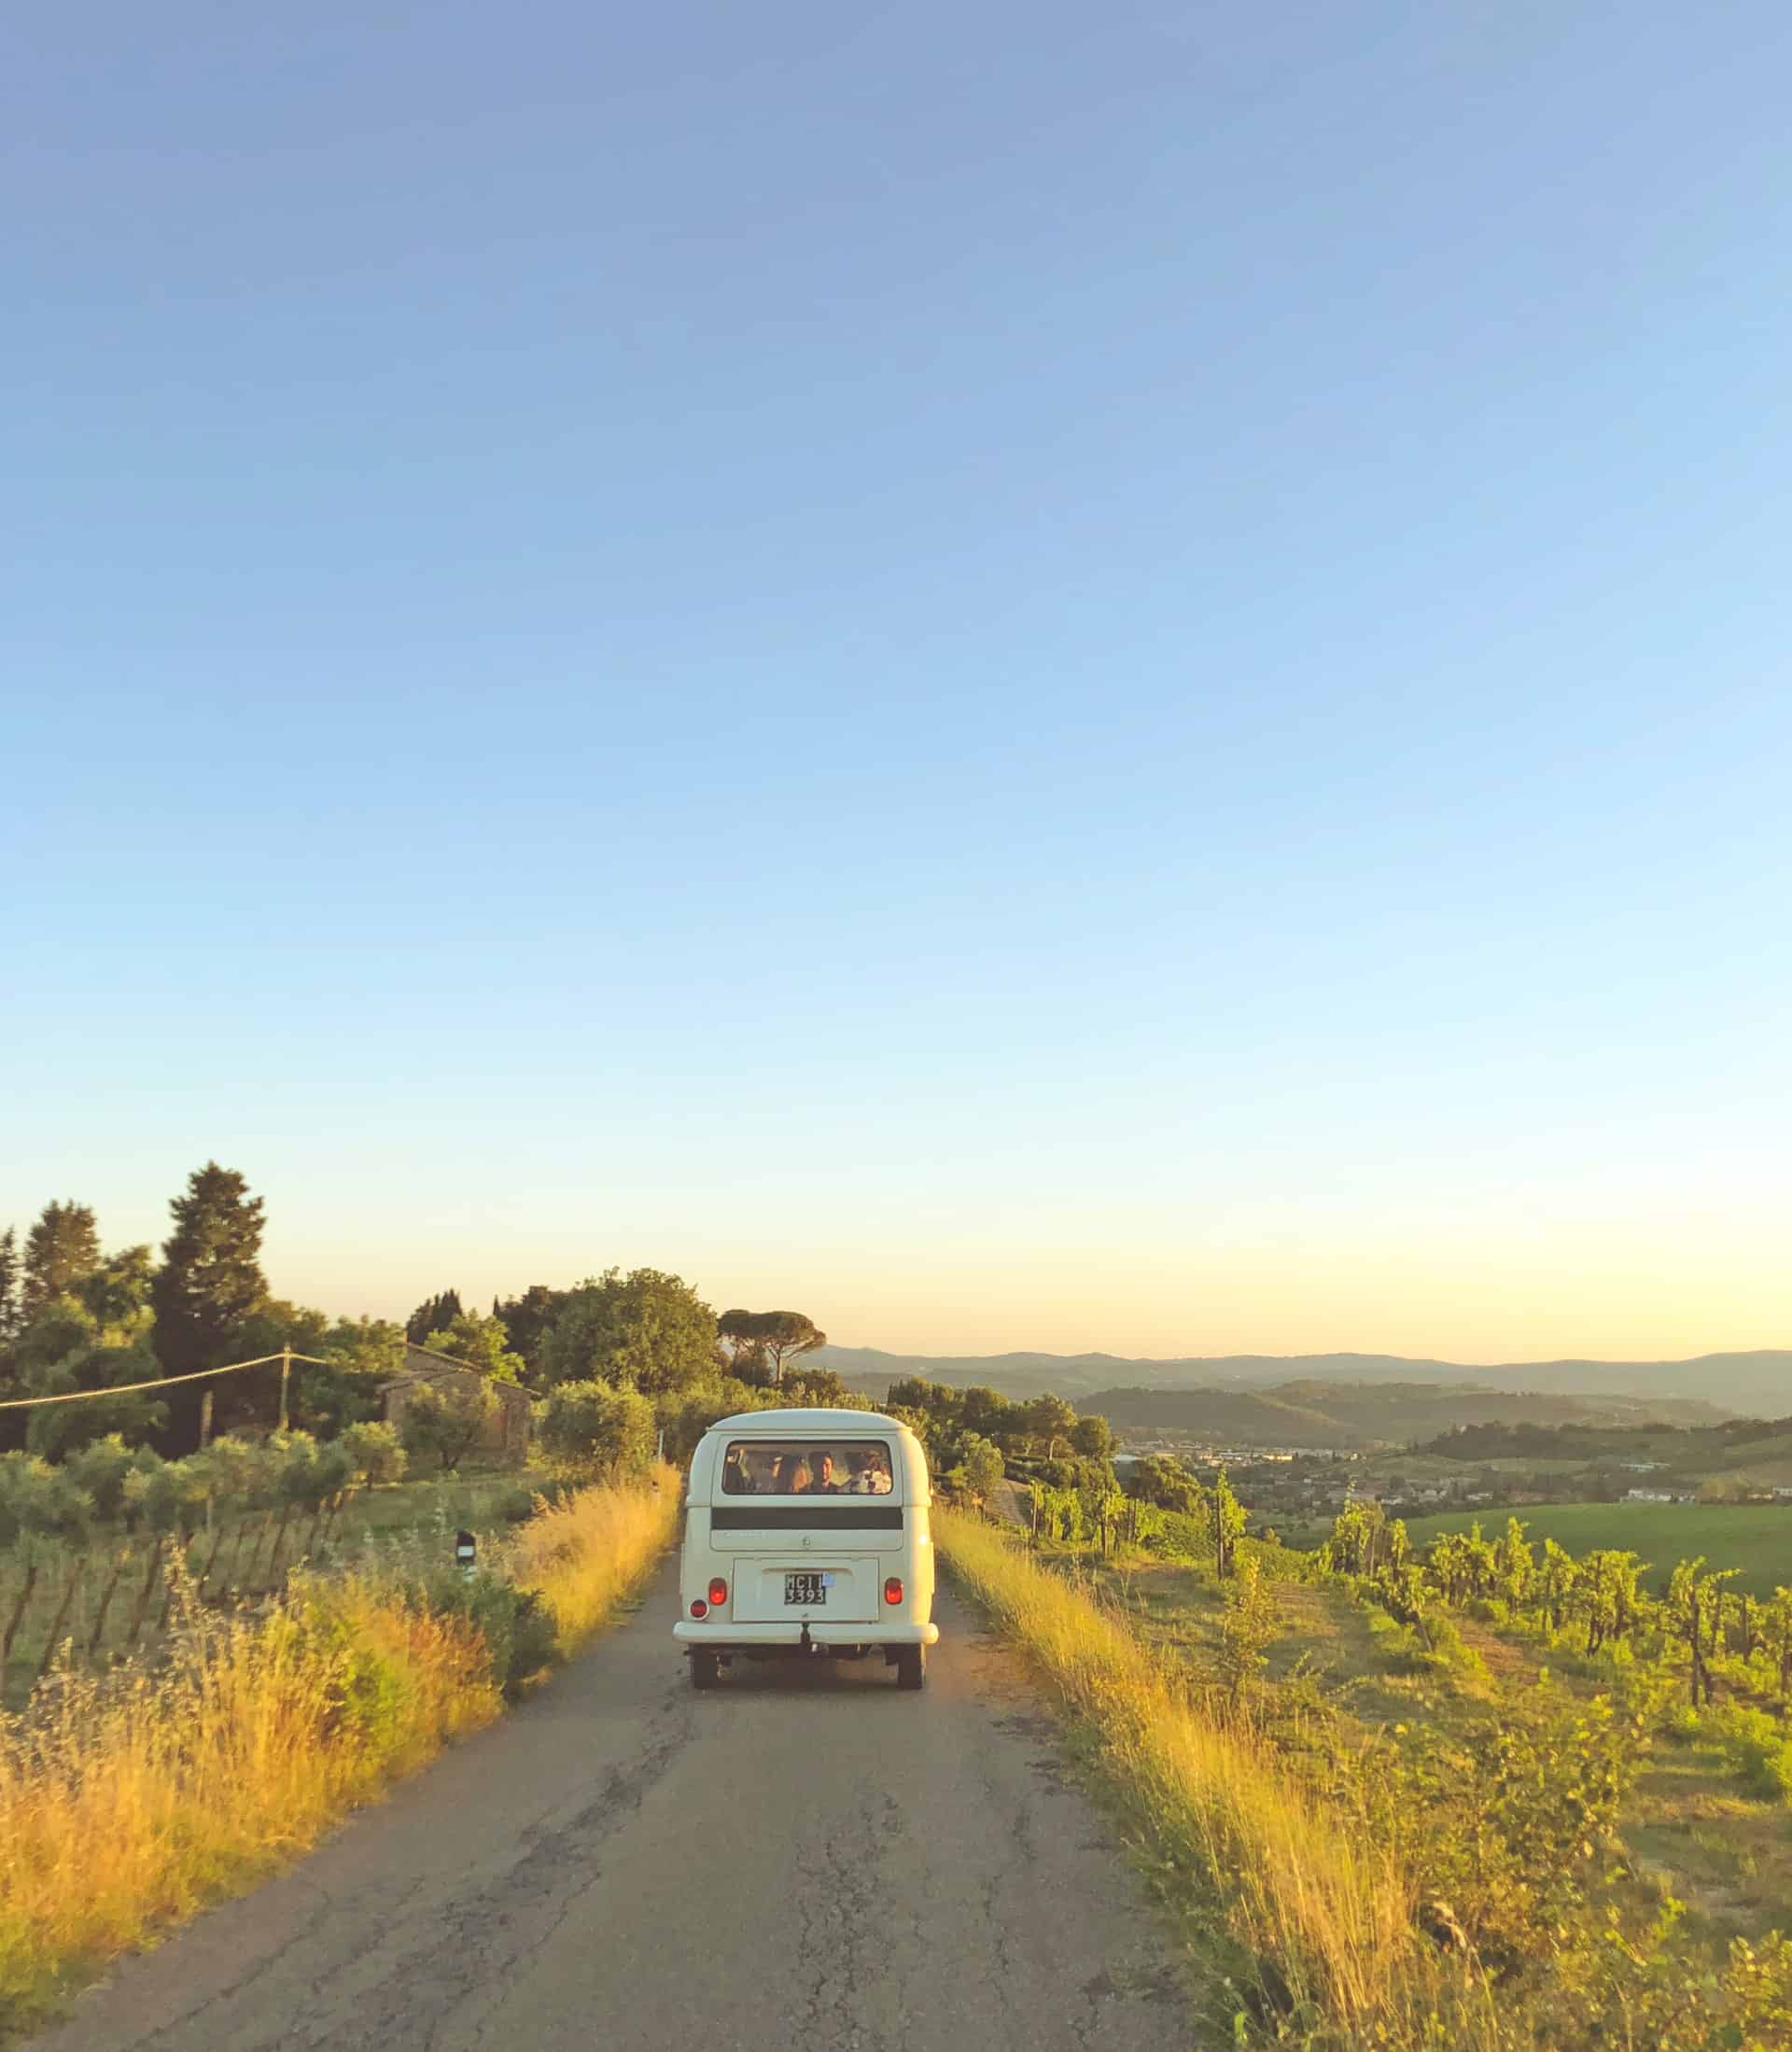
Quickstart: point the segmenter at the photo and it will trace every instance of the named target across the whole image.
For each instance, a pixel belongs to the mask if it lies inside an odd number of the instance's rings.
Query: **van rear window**
[[[721,1487],[727,1496],[889,1496],[894,1486],[889,1445],[885,1441],[749,1440],[730,1441],[723,1455]]]

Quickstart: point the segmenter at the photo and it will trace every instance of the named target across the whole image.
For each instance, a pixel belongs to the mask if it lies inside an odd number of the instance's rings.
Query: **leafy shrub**
[[[1664,1721],[1664,1727],[1669,1736],[1683,1741],[1696,1740],[1703,1729],[1703,1721],[1700,1711],[1684,1703],[1676,1705]]]
[[[205,1475],[190,1460],[160,1462],[133,1469],[124,1480],[124,1513],[128,1522],[159,1535],[192,1526],[205,1499]]]
[[[353,1456],[336,1441],[321,1446],[308,1434],[301,1431],[273,1434],[267,1443],[267,1483],[275,1504],[314,1511],[347,1485],[354,1474]]]
[[[0,1455],[0,1547],[8,1546],[26,1533],[66,1535],[81,1530],[93,1515],[93,1501],[64,1468],[54,1467],[37,1455],[17,1452]]]
[[[359,1620],[325,1587],[314,1584],[290,1611],[298,1634],[301,1659],[321,1665],[327,1675],[320,1736],[325,1742],[343,1737],[377,1758],[387,1758],[399,1750],[412,1704],[401,1668],[369,1641]]]
[[[1608,1701],[1600,1699],[1534,1725],[1499,1719],[1467,1729],[1461,1737],[1422,1744],[1407,1759],[1405,1792],[1408,1815],[1438,1824],[1412,1832],[1409,1849],[1439,1928],[1464,1933],[1484,1966],[1501,1974],[1579,1933],[1592,1941],[1603,1927],[1603,1907],[1592,1899],[1599,1858],[1615,1841],[1619,1807],[1637,1773],[1647,1741],[1639,1722],[1618,1718]]]
[[[555,1509],[585,1483],[568,1475],[539,1472],[527,1483],[515,1484],[505,1490],[496,1505],[497,1514],[509,1525],[521,1525],[544,1509]]]
[[[1141,1535],[1141,1543],[1152,1553],[1161,1557],[1198,1562],[1213,1560],[1213,1545],[1211,1520],[1183,1512],[1163,1510],[1148,1535]]]
[[[273,1500],[277,1459],[261,1443],[235,1435],[226,1435],[213,1441],[203,1452],[188,1457],[182,1464],[197,1480],[201,1499],[239,1510],[266,1509]]]
[[[567,1382],[554,1389],[545,1407],[539,1434],[545,1452],[567,1460],[595,1462],[618,1475],[643,1470],[652,1455],[655,1430],[652,1402],[632,1390],[619,1390],[601,1381]]]
[[[121,1435],[115,1433],[95,1441],[67,1457],[62,1466],[71,1482],[91,1498],[93,1516],[106,1522],[118,1519],[125,1510],[128,1481],[133,1472],[161,1466],[160,1457],[147,1448],[129,1449]]]
[[[1726,1760],[1743,1777],[1752,1793],[1765,1800],[1792,1802],[1792,1740],[1780,1722],[1766,1710],[1736,1704],[1726,1704],[1707,1709],[1702,1720],[1701,1736],[1715,1739]]]
[[[508,1347],[508,1331],[500,1318],[463,1311],[443,1328],[431,1332],[422,1343],[428,1351],[460,1359],[497,1381],[519,1382],[525,1363]]]
[[[469,1578],[449,1570],[429,1577],[421,1593],[433,1615],[464,1621],[477,1629],[489,1651],[492,1681],[510,1697],[561,1658],[554,1613],[539,1591],[522,1589],[489,1570],[482,1569]]]
[[[408,1467],[409,1455],[395,1427],[386,1422],[367,1422],[351,1425],[343,1432],[339,1442],[353,1463],[354,1475],[369,1484],[396,1483],[401,1480]]]
[[[349,1450],[332,1441],[317,1448],[312,1469],[310,1492],[304,1500],[309,1508],[319,1509],[350,1485],[355,1479],[354,1458]]]
[[[442,1470],[455,1469],[474,1449],[497,1408],[498,1400],[488,1382],[421,1384],[407,1391],[400,1430],[404,1448],[413,1462],[433,1463]]]
[[[706,1430],[718,1420],[739,1413],[780,1406],[789,1400],[784,1391],[752,1385],[733,1377],[723,1377],[719,1386],[661,1396],[656,1404],[657,1422],[665,1434],[665,1458],[679,1468],[686,1465]]]

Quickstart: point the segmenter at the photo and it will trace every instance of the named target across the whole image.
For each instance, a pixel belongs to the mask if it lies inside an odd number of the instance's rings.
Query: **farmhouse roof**
[[[398,1375],[387,1379],[378,1385],[381,1393],[412,1383],[432,1379],[449,1371],[483,1376],[502,1398],[506,1391],[514,1391],[519,1398],[528,1399],[532,1394],[520,1384],[487,1376],[477,1365],[412,1342],[406,1342],[406,1370]],[[409,1364],[419,1356],[426,1365],[413,1367]]]

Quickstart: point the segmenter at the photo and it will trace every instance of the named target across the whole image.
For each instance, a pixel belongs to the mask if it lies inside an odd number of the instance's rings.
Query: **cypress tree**
[[[19,1316],[21,1324],[100,1265],[101,1252],[93,1209],[71,1201],[65,1203],[53,1201],[47,1205],[28,1234],[22,1263],[22,1280],[19,1300]]]
[[[445,1330],[463,1314],[463,1305],[456,1289],[452,1288],[426,1300],[412,1313],[405,1326],[406,1338],[413,1343],[422,1344],[432,1332]]]
[[[19,1289],[20,1267],[16,1231],[8,1227],[0,1236],[0,1347],[4,1347],[17,1330],[20,1321]]]
[[[262,1199],[249,1197],[245,1176],[210,1161],[189,1175],[187,1192],[170,1202],[175,1229],[162,1246],[163,1262],[151,1285],[155,1350],[166,1374],[180,1374],[228,1362],[239,1329],[268,1297],[259,1257],[264,1226]],[[168,1393],[170,1418],[167,1437],[171,1445],[195,1444],[203,1384],[190,1384]]]

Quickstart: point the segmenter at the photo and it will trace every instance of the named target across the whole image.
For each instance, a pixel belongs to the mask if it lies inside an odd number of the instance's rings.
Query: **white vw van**
[[[710,1427],[692,1457],[681,1570],[681,1611],[674,1636],[687,1647],[693,1686],[708,1689],[734,1660],[819,1656],[858,1659],[880,1651],[905,1690],[924,1687],[926,1649],[939,1637],[931,1614],[934,1582],[928,1473],[922,1445],[908,1427],[881,1414],[851,1411],[783,1409],[736,1414]]]

